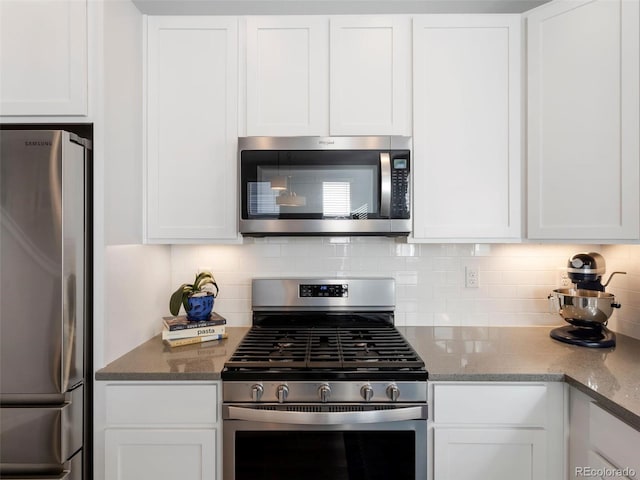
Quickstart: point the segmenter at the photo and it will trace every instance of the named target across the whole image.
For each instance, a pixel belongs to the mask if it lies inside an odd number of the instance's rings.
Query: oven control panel
[[[381,381],[377,382],[359,381],[276,381],[269,382],[257,381],[248,382],[231,381],[225,381],[223,391],[224,403],[267,403],[271,404],[308,403],[409,403],[427,402],[427,388],[426,381]]]
[[[348,297],[348,284],[299,284],[299,297],[304,298],[328,297],[335,298],[343,298]]]

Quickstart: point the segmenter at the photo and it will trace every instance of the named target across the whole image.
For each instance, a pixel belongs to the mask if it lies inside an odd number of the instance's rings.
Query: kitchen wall
[[[607,263],[607,270],[606,279],[612,271],[626,271],[627,275],[616,275],[608,286],[607,291],[614,294],[618,303],[622,306],[612,318],[610,325],[613,330],[640,339],[640,245],[606,245],[601,251]]]
[[[192,283],[197,269],[211,268],[222,290],[213,308],[229,319],[229,325],[251,325],[250,283],[253,277],[312,276],[393,276],[397,282],[397,300],[396,321],[398,325],[548,326],[565,325],[547,300],[548,293],[559,286],[560,276],[571,254],[582,251],[599,251],[605,258],[608,267],[605,279],[615,270],[627,271],[627,275],[616,275],[607,288],[623,306],[613,314],[610,325],[615,331],[640,339],[640,245],[629,245],[415,244],[400,243],[393,239],[356,237],[352,238],[289,238],[245,239],[242,245],[174,246],[158,245],[114,245],[106,247],[106,286],[104,346],[103,366],[161,331],[161,316],[168,315],[168,297],[181,283]],[[466,265],[479,268],[479,289],[464,288],[464,274]]]
[[[96,333],[96,339],[103,339],[95,343],[97,348],[104,348],[96,362],[98,368],[122,355],[161,331],[161,317],[168,314],[169,293],[172,286],[168,275],[170,263],[170,247],[163,245],[116,245],[106,247],[104,259],[105,265],[105,289],[104,316],[106,320],[104,332]]]
[[[245,239],[245,245],[221,246],[171,246],[171,281],[173,289],[184,282],[191,282],[198,268],[211,267],[222,290],[214,309],[228,318],[230,325],[250,325],[250,282],[253,277],[280,276],[393,276],[397,282],[397,300],[396,321],[397,325],[481,325],[485,326],[562,325],[564,321],[551,310],[547,295],[559,285],[561,271],[572,254],[582,251],[598,251],[612,257],[609,269],[634,255],[639,257],[636,247],[603,247],[596,245],[537,245],[415,244],[399,243],[392,239],[356,237],[350,238],[293,238]],[[640,262],[636,257],[633,275],[615,277],[608,289],[628,297],[635,297],[635,306],[625,310],[619,325],[627,330],[633,326],[633,307],[638,318],[640,282]],[[464,274],[466,265],[479,268],[479,288],[464,288]]]

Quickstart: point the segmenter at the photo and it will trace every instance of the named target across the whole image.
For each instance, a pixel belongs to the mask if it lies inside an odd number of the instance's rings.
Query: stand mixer
[[[605,327],[614,308],[620,308],[620,304],[616,303],[614,295],[605,292],[605,289],[615,274],[625,274],[626,272],[613,272],[604,286],[601,281],[606,269],[604,258],[596,252],[576,253],[568,261],[567,270],[569,279],[576,287],[568,288],[560,288],[553,291],[548,298],[557,300],[560,314],[569,325],[553,329],[550,333],[551,338],[570,344],[596,348],[607,348],[615,346],[615,334]]]

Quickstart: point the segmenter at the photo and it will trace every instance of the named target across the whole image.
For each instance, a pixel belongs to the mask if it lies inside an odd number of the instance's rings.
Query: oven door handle
[[[394,409],[350,412],[298,412],[258,409],[232,406],[228,406],[228,415],[225,419],[268,423],[289,424],[320,425],[361,424],[408,421],[427,418],[426,405],[420,406],[403,407]]]

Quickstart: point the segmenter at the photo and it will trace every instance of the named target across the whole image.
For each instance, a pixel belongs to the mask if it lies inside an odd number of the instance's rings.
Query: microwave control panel
[[[391,164],[391,203],[390,214],[391,218],[410,218],[409,205],[409,161],[408,156],[399,156],[392,159]]]

